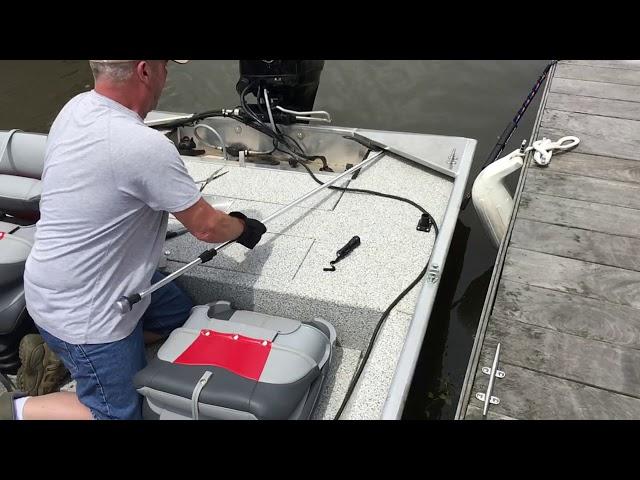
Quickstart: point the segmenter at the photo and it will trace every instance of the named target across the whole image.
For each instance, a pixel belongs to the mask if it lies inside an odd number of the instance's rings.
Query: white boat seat
[[[23,274],[26,261],[32,246],[32,242],[25,238],[12,234],[6,232],[0,231],[0,287],[8,285],[21,278]]]
[[[39,204],[41,193],[41,182],[37,179],[0,174],[0,212],[19,214],[34,212],[38,211]]]
[[[39,179],[42,174],[46,142],[46,135],[32,134],[25,133],[18,130],[12,130],[8,132],[0,131],[0,212],[19,215],[37,212],[41,194],[41,183]]]
[[[17,362],[17,348],[20,338],[25,332],[22,325],[25,305],[22,281],[26,260],[33,245],[36,228],[35,225],[23,226],[7,221],[0,221],[0,370],[7,368]]]

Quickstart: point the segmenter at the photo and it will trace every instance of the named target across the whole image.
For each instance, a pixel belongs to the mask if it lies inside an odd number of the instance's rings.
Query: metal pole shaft
[[[314,189],[301,197],[265,218],[262,222],[265,223],[270,221],[284,213],[303,201],[324,189],[332,185],[341,179],[372,163],[387,153],[383,151],[370,158],[362,162],[355,166]]]
[[[195,266],[203,262],[200,258],[197,258],[192,261],[156,283],[152,285],[146,290],[140,293],[140,299],[144,298],[152,293],[170,282]],[[224,246],[230,242],[228,242],[220,246],[216,251],[223,246]]]
[[[347,176],[374,162],[386,153],[385,149],[372,157],[365,160],[339,175],[331,179],[325,183],[312,190],[265,218],[261,223],[266,223],[281,215],[308,198],[325,189]],[[121,297],[116,303],[116,308],[122,313],[130,311],[133,303],[136,303],[197,265],[203,263],[199,257],[192,261],[161,280],[139,294],[126,297]],[[234,239],[223,243],[214,249],[216,253],[235,241]],[[130,299],[135,296],[133,302]]]

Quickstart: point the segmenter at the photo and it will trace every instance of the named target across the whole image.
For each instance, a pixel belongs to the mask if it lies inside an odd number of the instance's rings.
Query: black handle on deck
[[[360,240],[359,236],[353,236],[347,244],[337,251],[337,257],[340,258],[345,256],[352,252],[352,251],[360,245]]]

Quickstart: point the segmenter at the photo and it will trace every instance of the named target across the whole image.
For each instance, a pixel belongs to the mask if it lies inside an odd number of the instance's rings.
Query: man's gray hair
[[[118,60],[114,61],[96,60],[90,60],[89,62],[95,81],[102,77],[106,77],[115,82],[122,82],[128,80],[134,72],[136,64],[134,60]]]

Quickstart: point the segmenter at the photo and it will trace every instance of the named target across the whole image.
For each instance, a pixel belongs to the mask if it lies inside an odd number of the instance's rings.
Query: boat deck
[[[302,320],[320,317],[332,323],[337,331],[339,348],[318,407],[315,412],[316,418],[334,418],[357,365],[360,354],[367,346],[376,323],[391,302],[422,270],[433,247],[434,234],[415,230],[421,213],[412,206],[390,199],[338,191],[323,191],[269,223],[268,230],[260,244],[252,250],[233,244],[223,250],[211,261],[195,268],[177,280],[199,304],[219,300],[230,300],[236,308]],[[228,173],[209,184],[203,192],[207,201],[226,211],[237,210],[260,220],[318,186],[306,172],[275,170],[238,166],[237,162],[228,166]],[[378,418],[380,414],[414,309],[419,289],[417,285],[398,305],[386,321],[351,403],[342,418]],[[352,188],[366,188],[407,197],[424,206],[441,225],[453,184],[452,180],[419,165],[385,156],[348,183]],[[193,259],[208,247],[189,234],[166,241],[168,270],[173,271]],[[219,164],[184,157],[188,170],[195,180],[204,179],[218,168]],[[360,237],[362,245],[336,265],[336,272],[323,271],[335,257],[336,251],[355,235]],[[181,226],[174,220],[170,228]],[[319,174],[320,179],[326,179],[329,175]]]
[[[314,416],[317,420],[334,418],[381,315],[399,294],[413,282],[431,258],[429,273],[397,304],[386,320],[359,381],[341,418],[346,419],[399,418],[415,367],[454,229],[477,142],[467,138],[327,127],[295,126],[290,135],[301,140],[309,154],[323,154],[337,173],[316,172],[322,181],[363,160],[368,148],[342,137],[360,135],[397,155],[386,154],[360,171],[359,175],[336,185],[377,191],[407,198],[426,208],[441,229],[436,242],[434,230],[426,232],[416,230],[422,213],[410,204],[366,194],[324,190],[267,223],[267,232],[253,251],[232,243],[206,264],[195,267],[176,280],[198,305],[227,299],[234,307],[304,321],[322,317],[336,328],[338,346]],[[194,181],[204,180],[223,165],[228,172],[207,185],[203,192],[204,199],[222,211],[238,211],[261,220],[318,186],[306,171],[283,164],[277,166],[245,162],[208,154],[182,157]],[[167,272],[175,271],[211,247],[188,233],[166,240],[163,267]],[[225,138],[240,141],[259,152],[270,147],[251,130],[225,120],[211,120]],[[360,236],[361,245],[329,272],[322,270],[354,235]],[[183,227],[170,216],[169,230]],[[187,127],[178,132],[178,139],[193,132]],[[162,111],[147,118],[163,118]]]

